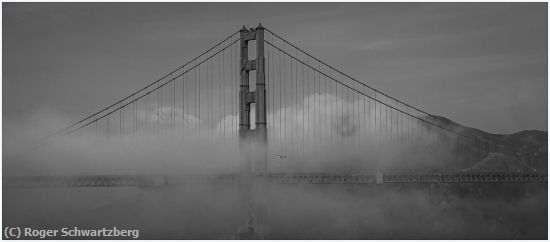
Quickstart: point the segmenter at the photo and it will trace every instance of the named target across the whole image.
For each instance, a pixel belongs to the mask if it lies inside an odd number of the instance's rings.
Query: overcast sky
[[[307,51],[369,85],[431,113],[444,116],[462,124],[497,133],[510,133],[527,129],[547,130],[547,3],[431,3],[423,4],[401,3],[276,3],[266,4],[244,3],[165,3],[161,4],[141,3],[3,3],[3,124],[27,119],[40,110],[53,110],[75,121],[113,102],[179,66],[238,29],[244,24],[251,28],[259,22]]]

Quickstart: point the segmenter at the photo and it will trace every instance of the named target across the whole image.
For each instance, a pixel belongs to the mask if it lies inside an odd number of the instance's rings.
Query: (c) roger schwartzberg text
[[[38,229],[29,227],[15,226],[5,226],[3,233],[4,239],[61,239],[65,238],[69,239],[74,238],[126,238],[139,239],[139,230],[135,229],[120,229],[116,227],[95,229],[81,229],[77,227],[65,227],[58,229]]]

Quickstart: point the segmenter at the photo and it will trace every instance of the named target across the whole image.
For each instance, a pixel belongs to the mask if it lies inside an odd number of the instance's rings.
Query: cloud
[[[246,155],[239,147],[237,115],[226,115],[211,124],[179,108],[164,106],[159,109],[137,110],[133,119],[131,112],[110,117],[91,124],[69,136],[55,140],[44,147],[25,153],[20,158],[16,143],[9,141],[7,169],[11,173],[24,172],[113,173],[180,173],[237,171],[241,161]],[[268,170],[275,172],[332,172],[373,173],[378,171],[397,170],[434,169],[443,167],[435,162],[436,158],[426,154],[427,147],[444,154],[452,149],[436,143],[439,136],[436,132],[430,132],[417,120],[401,115],[382,105],[362,100],[349,101],[329,94],[313,94],[305,97],[294,107],[283,107],[268,114]],[[46,125],[28,125],[32,123],[22,123],[17,129],[25,136],[41,134],[50,127]],[[61,118],[36,118],[49,123],[67,123]],[[245,153],[251,152],[257,148],[249,148]],[[254,111],[250,122],[254,123]]]

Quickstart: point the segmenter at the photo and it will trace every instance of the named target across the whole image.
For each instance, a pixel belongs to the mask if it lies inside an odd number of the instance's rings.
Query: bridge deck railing
[[[380,173],[372,174],[340,174],[318,173],[277,173],[258,175],[254,179],[263,182],[281,184],[372,184],[395,183],[548,183],[547,173],[535,172],[462,172],[458,173],[412,174],[391,173],[387,174]],[[72,176],[23,176],[3,177],[4,188],[78,187],[154,187],[204,183],[238,184],[241,180],[239,174],[225,174],[223,175],[197,176],[158,176],[136,175],[94,175]]]

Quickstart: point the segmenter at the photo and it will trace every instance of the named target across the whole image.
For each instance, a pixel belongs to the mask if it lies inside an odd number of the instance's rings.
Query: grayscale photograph
[[[183,240],[435,240],[548,240],[548,2],[518,3],[444,2],[440,3],[390,2],[166,2],[162,3],[140,2],[2,2],[2,239]]]

